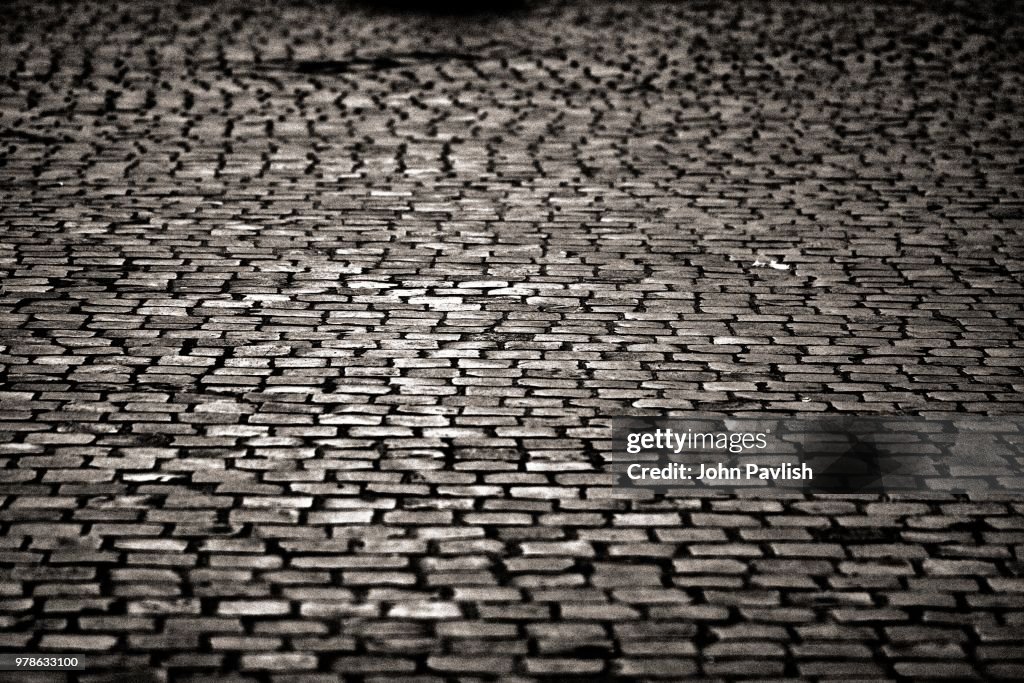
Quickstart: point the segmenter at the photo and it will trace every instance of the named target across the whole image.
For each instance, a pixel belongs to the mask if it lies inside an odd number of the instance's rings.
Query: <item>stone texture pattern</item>
[[[90,667],[79,680],[267,682],[620,679],[1020,679],[1024,674],[1024,503],[947,496],[687,499],[616,490],[601,469],[613,417],[712,411],[1017,414],[1021,411],[1024,22],[1017,2],[535,3],[518,12],[449,16],[339,2],[11,2],[0,4],[0,648],[8,652],[86,652]]]

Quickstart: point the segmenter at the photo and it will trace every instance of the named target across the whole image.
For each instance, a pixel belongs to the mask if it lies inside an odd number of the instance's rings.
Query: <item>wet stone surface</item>
[[[3,651],[86,653],[85,681],[238,681],[638,679],[1022,678],[1024,508],[1021,503],[935,496],[685,499],[614,490],[602,468],[613,416],[682,415],[689,411],[1019,414],[1021,407],[1023,17],[1015,3],[545,3],[499,14],[435,14],[339,3],[13,3],[0,5],[0,641]]]

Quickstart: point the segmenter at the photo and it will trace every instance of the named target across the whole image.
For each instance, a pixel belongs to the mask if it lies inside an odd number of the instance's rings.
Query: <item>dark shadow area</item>
[[[358,0],[355,4],[367,10],[388,13],[403,13],[427,16],[454,17],[489,17],[524,13],[528,8],[528,3],[524,0],[499,0],[487,2],[475,2],[471,0],[448,0],[444,1],[412,0]]]
[[[884,493],[883,475],[887,473],[883,468],[881,460],[882,454],[868,436],[840,432],[834,435],[842,437],[842,447],[838,449],[822,448],[809,450],[804,456],[807,461],[829,463],[822,469],[815,468],[815,479],[811,487],[814,493],[866,493],[879,494]]]
[[[343,60],[306,60],[294,63],[293,67],[297,72],[307,74],[336,74],[362,70],[375,71],[413,66],[419,63],[428,62],[442,62],[459,61],[468,62],[477,61],[479,57],[469,54],[449,52],[412,51],[412,52],[378,56],[370,58],[355,57]]]

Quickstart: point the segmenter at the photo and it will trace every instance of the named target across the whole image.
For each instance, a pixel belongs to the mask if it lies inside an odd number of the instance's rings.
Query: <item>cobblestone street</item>
[[[617,487],[605,469],[613,417],[687,416],[693,412],[1024,415],[1024,4],[1009,2],[533,2],[488,13],[429,13],[396,4],[325,2],[12,2],[0,4],[0,652],[85,654],[80,681],[280,683],[477,680],[1024,679],[1024,501],[943,494],[680,497]],[[0,674],[0,681],[65,681],[63,674]]]

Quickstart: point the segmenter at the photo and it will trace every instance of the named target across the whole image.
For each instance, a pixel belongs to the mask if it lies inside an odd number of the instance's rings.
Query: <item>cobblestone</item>
[[[0,650],[85,653],[90,668],[78,680],[281,682],[614,679],[1022,678],[1024,505],[937,493],[915,497],[690,498],[616,489],[602,467],[613,417],[718,412],[1020,414],[1021,408],[1022,237],[1022,8],[1001,2],[535,3],[457,14],[375,3],[66,3],[11,1],[0,7]]]

